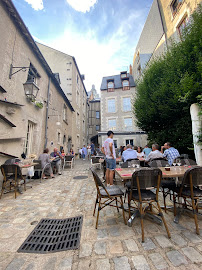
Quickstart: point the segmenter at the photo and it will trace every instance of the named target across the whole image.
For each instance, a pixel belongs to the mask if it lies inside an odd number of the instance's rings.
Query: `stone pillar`
[[[192,123],[192,131],[193,137],[194,149],[196,161],[198,165],[202,166],[202,146],[197,144],[198,140],[198,138],[199,132],[202,126],[202,121],[200,116],[199,115],[199,111],[200,109],[198,105],[196,104],[192,104],[190,108],[190,111]]]

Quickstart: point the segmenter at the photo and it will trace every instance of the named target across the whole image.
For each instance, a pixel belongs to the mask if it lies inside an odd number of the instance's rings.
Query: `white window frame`
[[[129,97],[123,97],[122,101],[123,111],[123,112],[127,112],[131,111],[132,104],[131,103],[131,97],[127,96]],[[128,106],[129,106],[128,104],[127,106],[128,101],[126,104],[126,106],[125,104],[126,108],[124,108],[124,99],[130,99],[130,106],[131,107],[127,107]]]
[[[114,98],[111,98],[107,99],[107,112],[110,113],[115,113],[116,111],[116,99]],[[109,110],[109,103],[110,101],[114,101],[114,110]]]
[[[124,119],[124,130],[127,131],[132,131],[133,125],[133,121],[132,117],[125,117]],[[127,120],[130,119],[131,121],[131,125],[127,125],[127,123],[125,121]]]
[[[117,121],[116,120],[118,119],[114,118],[112,119],[108,119],[108,129],[111,130],[116,130],[117,125]],[[115,125],[110,125],[109,123],[110,121],[114,121]]]

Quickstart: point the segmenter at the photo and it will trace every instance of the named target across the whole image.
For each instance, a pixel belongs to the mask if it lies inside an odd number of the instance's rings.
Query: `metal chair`
[[[99,162],[100,158],[101,157],[92,156],[91,159],[91,166],[92,168],[96,167],[94,168],[99,168],[101,171],[101,166],[103,165]]]
[[[40,178],[39,176],[40,180],[40,184],[41,183],[43,175],[45,171],[48,166],[51,166],[51,163],[47,163],[44,167],[43,169],[42,167],[41,160],[35,160],[32,162],[36,163],[38,163],[34,165],[34,170],[35,172],[39,172],[40,174]]]
[[[96,226],[95,228],[97,229],[99,216],[100,211],[107,206],[111,206],[117,208],[118,213],[120,208],[122,209],[124,222],[126,224],[125,214],[124,209],[122,197],[124,194],[122,190],[117,186],[109,187],[105,187],[99,177],[93,169],[91,167],[91,172],[92,172],[96,187],[97,191],[97,195],[94,209],[93,216],[95,215],[96,207],[99,203],[97,215]],[[112,203],[115,202],[115,205]],[[120,206],[118,205],[119,203],[120,205]]]
[[[65,156],[63,162],[63,171],[64,169],[66,164],[70,165],[71,168],[71,170],[74,164],[74,157],[72,156]]]
[[[133,173],[131,183],[131,188],[130,192],[128,196],[129,216],[131,219],[131,200],[132,202],[133,200],[136,205],[136,210],[137,208],[140,215],[142,235],[142,242],[144,242],[144,228],[143,219],[146,213],[149,213],[150,217],[156,215],[160,216],[163,222],[167,232],[168,237],[170,238],[170,234],[160,206],[159,203],[158,198],[159,188],[161,183],[162,173],[160,169],[156,168],[140,168],[142,169],[138,169]],[[151,187],[156,189],[155,193],[151,191]],[[152,211],[154,207],[158,212]]]
[[[6,185],[9,184],[9,189],[11,192],[11,188],[14,187],[15,195],[15,200],[17,196],[17,190],[20,185],[20,180],[23,180],[24,184],[24,189],[26,192],[26,181],[24,177],[22,175],[21,168],[16,164],[7,164],[9,165],[3,164],[5,165],[1,165],[1,171],[3,175],[2,190],[1,188],[0,200],[1,198],[3,193],[6,188]]]
[[[183,158],[184,159],[180,159],[181,164],[182,166],[185,165],[192,166],[193,165],[197,165],[195,161],[191,159]]]
[[[196,229],[196,233],[200,235],[198,224],[198,220],[197,215],[199,215],[199,211],[197,210],[202,209],[200,205],[202,201],[202,192],[201,188],[202,184],[202,167],[196,167],[188,169],[185,173],[182,182],[178,191],[176,189],[177,196],[174,195],[174,216],[177,217],[177,220],[175,219],[175,222],[178,223],[180,214],[184,211],[188,211],[192,210],[194,217]],[[177,204],[182,206],[183,207],[178,209],[178,216],[177,216],[177,211],[176,206]],[[179,198],[184,199],[180,202]],[[176,197],[178,197],[178,201],[177,202]]]

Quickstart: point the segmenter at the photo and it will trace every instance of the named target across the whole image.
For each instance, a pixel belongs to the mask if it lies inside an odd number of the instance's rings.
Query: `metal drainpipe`
[[[51,77],[49,77],[48,89],[47,96],[47,102],[46,111],[46,115],[45,130],[45,141],[44,148],[48,147],[47,146],[47,138],[48,140],[47,135],[48,123],[48,119],[49,105],[49,100],[50,94],[49,96],[50,90]]]
[[[163,29],[164,35],[165,33],[165,39],[166,47],[168,50],[167,36],[165,30],[164,23],[163,22],[162,15],[159,3],[159,0],[157,0],[157,3],[160,16]]]

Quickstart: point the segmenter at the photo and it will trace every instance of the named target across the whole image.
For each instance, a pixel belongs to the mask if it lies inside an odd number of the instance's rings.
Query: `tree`
[[[197,96],[201,94],[202,90],[201,84],[202,64],[202,7],[200,4],[197,9],[192,15],[188,25],[184,30],[182,34],[181,42],[177,43],[173,43],[165,54],[151,61],[143,72],[143,76],[137,83],[137,93],[134,102],[134,113],[137,120],[137,124],[140,128],[148,133],[148,139],[153,142],[158,142],[160,145],[167,141],[172,142],[181,153],[187,153],[189,147],[193,145],[191,120],[190,113],[190,105],[197,101]]]

